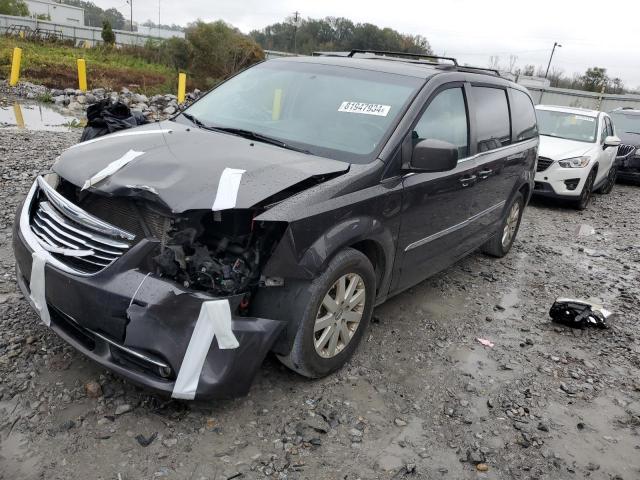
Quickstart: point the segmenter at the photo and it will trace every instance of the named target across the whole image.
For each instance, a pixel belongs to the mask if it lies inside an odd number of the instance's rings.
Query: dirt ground
[[[248,396],[231,401],[187,403],[154,396],[107,372],[67,346],[40,322],[15,287],[10,231],[16,207],[38,172],[45,171],[60,151],[77,140],[79,133],[20,132],[0,129],[0,479],[258,479],[368,479],[383,478],[460,479],[640,479],[640,331],[639,327],[640,187],[618,185],[609,196],[597,195],[585,213],[555,203],[535,202],[526,209],[520,234],[510,255],[500,261],[475,254],[377,308],[373,324],[352,361],[336,375],[312,382],[283,368],[274,357],[267,359]],[[617,314],[608,330],[575,330],[551,323],[547,311],[558,296],[597,299]],[[593,227],[595,234],[577,234],[582,224]],[[480,345],[476,338],[490,339],[494,348]]]

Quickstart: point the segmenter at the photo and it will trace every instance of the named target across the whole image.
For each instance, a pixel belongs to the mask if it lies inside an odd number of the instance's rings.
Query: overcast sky
[[[504,0],[447,0],[440,2],[397,0],[382,2],[358,0],[316,0],[310,1],[272,0],[134,0],[134,21],[141,22],[151,19],[157,23],[159,1],[161,6],[161,22],[184,25],[198,18],[208,21],[221,19],[237,27],[245,33],[282,20],[297,10],[305,17],[319,18],[329,16],[349,17],[354,22],[368,22],[383,27],[390,27],[404,33],[425,35],[436,53],[457,57],[460,62],[488,67],[490,56],[499,56],[502,66],[508,66],[510,55],[516,55],[519,67],[529,63],[546,66],[554,40],[563,45],[557,50],[551,65],[562,69],[565,75],[570,76],[575,72],[583,73],[590,66],[605,67],[611,77],[621,77],[626,87],[640,87],[640,0],[579,1],[573,0],[539,0],[528,3]],[[124,0],[93,0],[103,8],[116,7],[129,19],[129,7]]]

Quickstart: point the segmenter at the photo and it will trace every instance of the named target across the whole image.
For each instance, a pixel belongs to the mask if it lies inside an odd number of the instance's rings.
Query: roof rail
[[[406,57],[418,59],[423,58],[427,59],[442,60],[450,61],[454,66],[458,66],[456,58],[422,54],[418,54],[402,52],[386,51],[376,50],[358,49],[354,49],[346,56],[353,57],[357,54],[365,54],[369,53],[371,54],[385,56]]]
[[[457,66],[456,70],[465,72],[474,73],[476,72],[481,73],[490,73],[501,77],[500,71],[496,69],[481,67],[469,66],[465,65],[463,66]],[[447,65],[442,65],[437,68],[444,68],[451,67]]]

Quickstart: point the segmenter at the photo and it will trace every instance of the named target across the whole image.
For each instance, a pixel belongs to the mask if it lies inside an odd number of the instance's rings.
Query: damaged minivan
[[[56,160],[50,172],[37,178],[17,214],[13,235],[18,285],[46,325],[89,358],[140,385],[179,399],[230,397],[245,394],[267,353],[273,351],[286,366],[310,378],[325,376],[344,365],[363,337],[375,306],[441,270],[478,248],[493,256],[502,257],[511,249],[533,186],[538,140],[535,110],[526,90],[490,71],[460,66],[452,59],[380,52],[354,51],[340,56],[292,57],[261,62],[226,81],[172,119],[106,135],[72,146]]]

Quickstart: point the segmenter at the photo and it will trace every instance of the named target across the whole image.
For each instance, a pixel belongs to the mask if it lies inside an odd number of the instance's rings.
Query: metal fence
[[[53,22],[27,17],[20,17],[4,15],[0,15],[0,34],[9,34],[13,33],[19,35],[22,30],[24,37],[57,38],[61,40],[72,40],[74,45],[90,47],[103,43],[101,37],[102,29],[96,27],[59,24]],[[118,30],[113,30],[116,38],[115,43],[118,45],[133,45],[142,46],[149,40],[163,40],[157,37],[141,34],[134,32]]]
[[[562,106],[577,107],[599,110],[608,112],[616,108],[625,107],[640,109],[640,95],[624,94],[626,95],[603,94],[578,90],[565,89],[549,87],[537,87],[526,85],[533,99],[535,104],[558,105]]]

